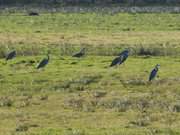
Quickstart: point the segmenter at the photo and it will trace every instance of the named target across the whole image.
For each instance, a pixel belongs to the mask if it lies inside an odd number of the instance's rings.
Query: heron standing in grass
[[[119,56],[114,59],[111,64],[110,67],[116,66],[121,64],[125,62],[127,59],[129,55],[129,50],[125,50],[119,54]]]
[[[125,50],[118,55],[123,59],[120,60],[122,60],[120,64],[124,63],[128,57],[129,55],[129,50],[125,49],[127,50]]]
[[[16,51],[14,50],[15,51],[11,51],[6,57],[6,61],[10,60],[16,57]]]
[[[48,63],[50,58],[48,53],[47,55],[47,58],[45,58],[42,60],[41,61],[37,67],[37,69],[44,68]]]
[[[79,58],[84,56],[85,54],[85,48],[82,48],[79,52],[73,55],[72,57],[75,57]]]
[[[149,77],[149,81],[151,81],[155,78],[160,67],[160,65],[158,63],[153,70],[151,72]]]

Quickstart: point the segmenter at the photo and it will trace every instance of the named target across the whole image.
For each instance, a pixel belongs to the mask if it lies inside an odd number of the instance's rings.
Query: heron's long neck
[[[84,53],[85,51],[83,48],[80,52],[80,53]]]
[[[160,69],[157,67],[155,67],[155,70],[158,71]]]

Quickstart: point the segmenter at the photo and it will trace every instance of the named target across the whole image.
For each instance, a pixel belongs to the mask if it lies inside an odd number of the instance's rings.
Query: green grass
[[[103,32],[112,34],[114,33],[118,33],[121,31],[178,31],[180,27],[178,23],[180,19],[180,14],[171,14],[153,13],[149,14],[149,13],[136,14],[120,13],[112,15],[111,14],[83,13],[60,13],[54,14],[41,14],[41,16],[31,17],[24,14],[11,14],[8,16],[5,15],[0,17],[1,18],[0,22],[1,32],[8,32],[23,33],[25,32],[30,33],[34,33],[38,31],[38,30],[43,33],[62,33],[66,32],[85,33],[99,33]]]
[[[180,34],[179,30],[180,28],[179,22],[180,20],[180,14],[170,14],[154,13],[150,14],[146,13],[136,14],[121,13],[112,15],[111,14],[93,13],[64,13],[46,14],[42,14],[37,17],[32,17],[28,16],[24,13],[18,13],[20,14],[0,15],[0,35],[1,57],[3,56],[2,52],[6,52],[8,47],[11,48],[15,48],[19,50],[20,54],[32,55],[32,51],[28,50],[34,50],[35,54],[39,54],[44,51],[39,51],[45,47],[51,48],[55,54],[59,54],[60,50],[64,50],[60,53],[64,55],[69,55],[72,51],[72,47],[77,48],[84,46],[91,48],[88,52],[93,55],[113,55],[117,53],[116,49],[117,50],[122,49],[126,47],[130,47],[134,49],[133,53],[138,54],[139,50],[143,48],[148,51],[156,52],[156,55],[179,55],[180,49],[179,50]]]
[[[51,61],[44,71],[37,71],[35,67],[37,63],[29,65],[29,60],[39,60],[41,57],[34,57],[18,58],[5,65],[2,59],[0,68],[1,72],[1,89],[0,108],[1,116],[0,129],[1,133],[7,133],[17,134],[21,133],[47,135],[62,134],[93,134],[130,134],[146,134],[152,132],[158,132],[155,134],[167,134],[171,132],[174,134],[180,134],[179,125],[180,116],[179,113],[180,109],[179,100],[180,75],[179,70],[180,66],[179,63],[180,59],[167,57],[163,58],[159,57],[147,58],[140,57],[134,58],[129,58],[126,64],[117,68],[108,68],[113,57],[95,56],[88,56],[79,60],[69,57],[58,57],[52,56]],[[147,82],[148,77],[151,70],[156,63],[160,63],[161,67],[158,78],[152,83]],[[28,130],[23,131],[24,128]]]
[[[117,135],[121,134],[126,135],[180,135],[180,71],[179,45],[180,41],[179,23],[180,19],[178,14],[131,14],[123,13],[114,15],[97,13],[69,13],[43,14],[38,17],[30,17],[20,13],[19,14],[1,15],[0,18],[0,78],[0,135]],[[126,63],[117,68],[108,68],[112,60],[122,49],[131,47],[131,54]],[[45,57],[47,51],[50,51],[50,62],[44,70],[36,71],[36,67],[40,60]],[[161,65],[157,78],[151,83],[148,82],[149,73],[157,63]],[[5,62],[4,57],[11,49],[16,49],[18,54],[17,58],[11,61]],[[87,55],[80,59],[72,58],[71,55],[78,51],[82,47],[87,47]]]

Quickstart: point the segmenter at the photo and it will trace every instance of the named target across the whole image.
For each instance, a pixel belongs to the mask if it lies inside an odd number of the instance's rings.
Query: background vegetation
[[[19,5],[28,4],[39,4],[44,5],[48,4],[55,5],[75,5],[79,4],[88,5],[104,5],[111,4],[126,5],[130,6],[131,5],[158,5],[162,4],[167,5],[173,5],[178,4],[180,3],[179,0],[0,0],[0,4],[3,5],[12,5],[17,4],[15,5],[21,4]]]
[[[110,56],[118,54],[120,50],[127,48],[131,48],[131,55],[142,55],[165,56],[178,56],[180,51],[179,46],[180,40],[179,33],[180,27],[179,23],[180,19],[180,15],[168,13],[164,14],[156,13],[143,13],[139,14],[125,13],[110,14],[100,13],[45,13],[39,15],[41,16],[28,16],[27,13],[13,13],[1,12],[0,21],[0,56],[4,58],[5,52],[8,52],[8,49],[17,49],[20,55],[36,55],[44,53],[42,50],[47,51],[47,48],[52,50],[53,54],[60,55],[72,55],[72,53],[82,47],[86,47],[88,55],[97,55]]]

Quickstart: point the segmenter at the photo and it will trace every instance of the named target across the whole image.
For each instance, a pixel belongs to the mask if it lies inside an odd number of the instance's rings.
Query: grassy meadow
[[[41,13],[40,16],[28,16],[24,13],[1,13],[0,16],[0,123],[0,135],[180,135],[180,55],[180,14],[146,13],[138,13],[134,14],[122,13],[115,14],[93,13]],[[109,68],[110,63],[115,56],[125,48],[131,48],[130,56],[126,62],[117,68]],[[151,84],[147,81],[151,70],[158,62],[161,66],[157,77]],[[50,50],[50,62],[45,69],[41,70],[35,69],[39,61],[45,57]],[[82,47],[87,48],[87,53],[85,57],[79,59],[70,57]],[[17,57],[10,61],[6,62],[4,58],[7,53],[13,49],[17,50]]]

